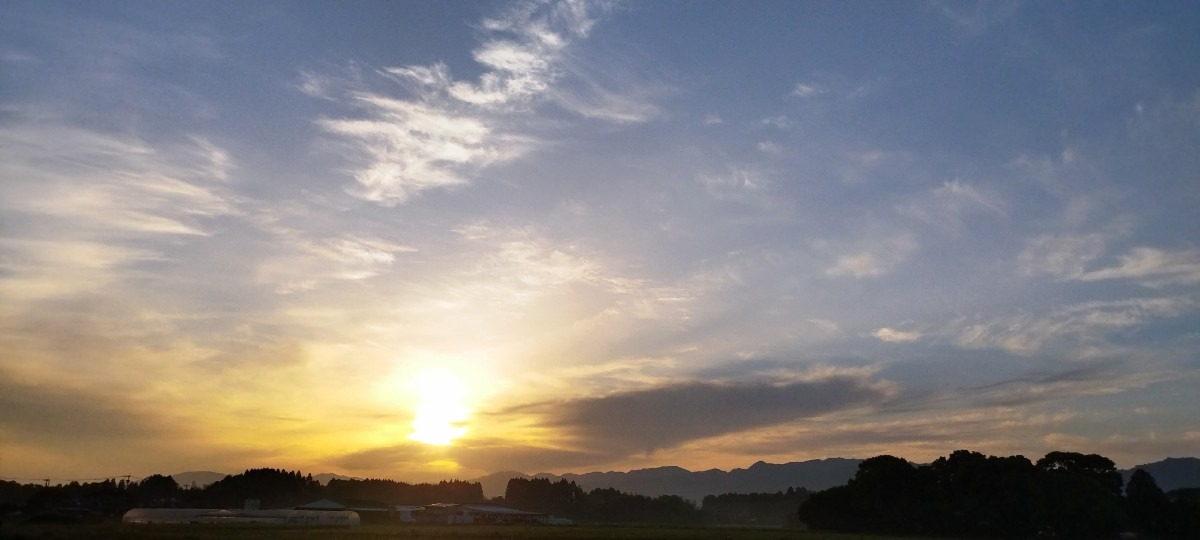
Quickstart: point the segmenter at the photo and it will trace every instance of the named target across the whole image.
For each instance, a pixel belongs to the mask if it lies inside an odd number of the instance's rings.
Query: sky
[[[0,39],[0,477],[62,479],[268,467],[412,481],[475,477],[497,471],[580,472],[674,465],[694,470],[885,453],[924,463],[958,449],[1037,458],[1052,450],[1099,453],[1126,467],[1200,451],[1200,4],[1188,2],[751,1],[559,2],[58,2],[2,0]]]

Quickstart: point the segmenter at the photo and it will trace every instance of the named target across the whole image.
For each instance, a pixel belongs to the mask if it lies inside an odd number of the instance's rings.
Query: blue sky
[[[0,2],[0,368],[0,476],[71,477],[271,466],[413,480],[472,477],[499,470],[548,471],[622,470],[668,464],[703,470],[826,457],[891,454],[922,462],[960,448],[1036,458],[1051,450],[1097,452],[1127,466],[1196,452],[1200,346],[1200,9],[1186,3],[1078,2],[336,2],[73,2]]]

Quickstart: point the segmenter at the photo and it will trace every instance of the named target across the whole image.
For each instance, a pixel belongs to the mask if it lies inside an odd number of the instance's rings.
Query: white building
[[[196,509],[133,508],[122,516],[122,523],[144,524],[222,523],[227,524],[261,524],[295,526],[358,526],[361,522],[359,515],[352,511],[326,511],[281,509],[277,510],[242,510]]]

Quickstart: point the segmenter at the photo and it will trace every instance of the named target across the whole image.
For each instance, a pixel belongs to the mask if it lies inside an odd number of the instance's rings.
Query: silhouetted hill
[[[485,496],[489,498],[501,496],[505,495],[505,491],[509,480],[514,478],[527,479],[533,478],[533,476],[517,471],[502,471],[472,480],[481,484]],[[553,475],[544,475],[548,478],[558,478]]]
[[[1126,484],[1135,469],[1142,469],[1151,474],[1160,488],[1164,491],[1169,491],[1181,488],[1200,488],[1200,458],[1188,457],[1186,458],[1169,458],[1156,462],[1137,466],[1132,469],[1121,471]]]
[[[732,493],[772,493],[786,490],[790,487],[803,487],[814,491],[844,484],[854,475],[861,459],[832,458],[774,465],[759,461],[746,469],[737,468],[727,472],[717,469],[693,472],[679,467],[668,466],[622,472],[599,472],[557,475],[546,473],[530,475],[514,471],[496,473],[474,480],[482,484],[486,497],[502,496],[510,478],[547,478],[553,481],[564,479],[574,482],[586,491],[598,488],[613,488],[623,492],[654,497],[662,495],[677,495],[698,502],[705,496]]]
[[[360,478],[342,475],[334,473],[322,473],[313,476],[313,479],[317,481],[322,485],[328,485],[330,481],[334,479],[341,480],[362,480]]]

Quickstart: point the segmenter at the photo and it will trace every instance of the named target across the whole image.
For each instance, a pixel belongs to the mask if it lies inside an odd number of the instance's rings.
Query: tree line
[[[504,496],[495,500],[517,508],[564,517],[582,522],[609,523],[635,523],[741,525],[772,526],[795,526],[799,524],[795,512],[796,507],[810,495],[803,487],[772,493],[732,493],[706,496],[699,504],[676,495],[661,495],[656,497],[622,492],[613,488],[595,488],[587,492],[574,482],[563,479],[556,481],[544,478],[514,478],[508,482]]]
[[[326,486],[298,471],[263,468],[247,470],[202,487],[179,485],[173,477],[156,474],[137,481],[113,480],[47,486],[0,481],[0,515],[22,514],[34,520],[83,521],[118,517],[131,508],[241,508],[247,499],[259,500],[262,508],[288,508],[325,498],[351,504],[383,504],[422,505],[436,502],[500,504],[527,511],[545,513],[582,522],[619,523],[795,525],[795,508],[809,493],[801,487],[771,494],[729,494],[705,497],[701,505],[673,494],[654,497],[626,493],[609,487],[585,491],[572,480],[514,479],[508,483],[505,495],[487,500],[479,483],[453,480],[436,483],[411,484],[383,479],[331,479]]]
[[[479,483],[456,480],[418,484],[379,479],[332,480],[325,486],[301,472],[278,469],[250,469],[203,487],[179,485],[171,476],[153,475],[138,481],[116,480],[48,486],[0,481],[0,515],[22,514],[35,517],[76,520],[115,517],[134,507],[240,508],[248,498],[259,500],[263,508],[293,507],[324,498],[346,502],[421,505],[435,502],[496,504],[588,522],[630,522],[676,524],[804,525],[814,529],[859,533],[998,538],[1109,538],[1123,531],[1135,531],[1148,538],[1200,538],[1200,487],[1163,492],[1149,473],[1136,469],[1126,486],[1112,461],[1096,454],[1052,452],[1034,463],[1022,456],[996,457],[961,449],[924,466],[886,455],[864,460],[847,484],[814,493],[798,487],[775,493],[709,495],[698,503],[673,495],[650,497],[601,487],[587,492],[571,480],[510,479],[504,496],[487,500]]]
[[[1036,536],[1067,539],[1111,538],[1124,531],[1134,531],[1151,538],[1200,538],[1200,489],[1183,489],[1164,494],[1150,474],[1138,468],[1126,486],[1113,461],[1100,455],[1053,451],[1034,463],[1022,456],[996,457],[961,449],[921,467],[897,457],[884,455],[864,460],[848,484],[815,493],[799,506],[798,516],[809,528],[842,532],[969,537],[1030,538]]]
[[[259,500],[262,508],[290,508],[324,498],[415,505],[433,502],[477,503],[486,501],[481,484],[456,480],[416,484],[377,479],[331,480],[327,486],[297,471],[267,468],[259,468],[232,475],[204,487],[179,485],[172,477],[156,474],[137,481],[113,480],[83,483],[75,482],[50,486],[0,481],[0,515],[22,512],[27,516],[70,520],[119,516],[131,508],[241,508],[248,499]]]
[[[624,493],[612,488],[597,488],[586,492],[574,482],[563,479],[556,482],[543,478],[514,478],[508,482],[502,503],[523,510],[549,514],[578,521],[593,522],[687,523],[701,523],[703,516],[701,510],[692,502],[675,495],[664,495],[656,497]]]

